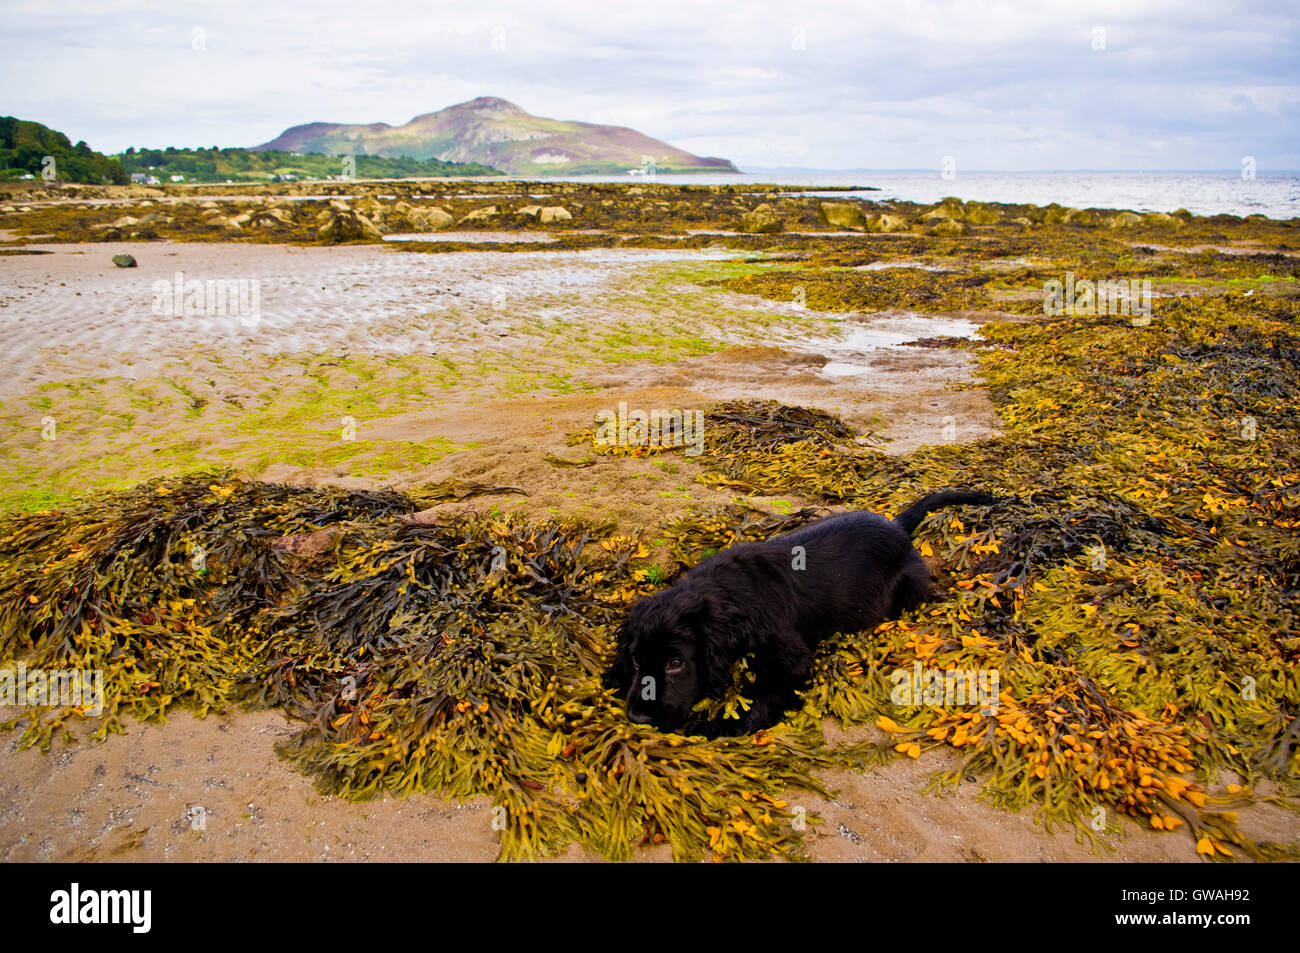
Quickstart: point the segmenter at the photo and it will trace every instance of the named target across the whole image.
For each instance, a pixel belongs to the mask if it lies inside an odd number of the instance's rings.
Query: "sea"
[[[857,187],[862,190],[846,193],[877,201],[898,200],[931,204],[947,196],[976,201],[1046,205],[1054,202],[1069,207],[1168,212],[1184,209],[1201,216],[1228,214],[1243,216],[1261,214],[1274,219],[1300,218],[1300,173],[1260,172],[1247,176],[1246,172],[1120,172],[1107,171],[1019,172],[958,172],[948,179],[936,171],[756,169],[739,173],[668,174],[611,176],[607,175],[544,177],[539,181],[628,182],[645,181],[673,184],[793,185],[806,187],[808,194],[816,195],[823,189]],[[846,192],[827,193],[845,197]]]

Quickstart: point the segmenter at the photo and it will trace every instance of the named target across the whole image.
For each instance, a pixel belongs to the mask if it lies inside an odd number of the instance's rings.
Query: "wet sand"
[[[719,399],[756,397],[821,407],[885,437],[887,453],[995,433],[996,417],[965,350],[900,347],[907,338],[971,332],[989,315],[831,315],[701,287],[673,267],[736,258],[724,250],[403,254],[381,246],[318,247],[144,242],[45,246],[50,254],[0,256],[0,324],[8,346],[9,372],[0,381],[3,418],[23,424],[0,440],[0,451],[22,463],[43,452],[30,396],[51,383],[96,378],[140,383],[184,369],[221,400],[251,405],[280,381],[258,371],[276,355],[305,354],[323,366],[335,355],[434,356],[486,367],[482,375],[366,424],[375,441],[444,439],[461,448],[437,462],[379,481],[401,486],[451,477],[521,487],[526,496],[509,501],[532,514],[599,511],[646,527],[702,501],[732,499],[694,483],[691,461],[605,460],[581,468],[554,467],[546,457],[574,458],[564,437],[610,406],[700,406]],[[460,804],[433,796],[351,803],[315,795],[308,780],[274,757],[271,745],[294,729],[278,712],[195,717],[179,712],[164,725],[131,725],[127,735],[50,752],[17,751],[8,737],[0,786],[0,860],[491,860],[498,850],[486,797]],[[938,756],[827,778],[840,792],[833,802],[791,795],[827,820],[810,846],[813,858],[832,861],[1195,860],[1186,837],[1128,830],[1116,853],[1096,855],[1067,832],[1045,833],[1028,812],[1012,815],[976,801],[977,783],[944,798],[921,792],[931,772],[951,765]],[[709,353],[654,359],[595,360],[574,337],[599,328],[655,330],[666,318],[717,343]],[[259,316],[155,313],[153,284],[179,272],[188,280],[256,280],[260,288]],[[247,475],[273,480],[367,486],[377,482],[344,466],[318,467],[280,461]],[[1242,813],[1243,830],[1256,836],[1293,839],[1294,819],[1263,804]],[[526,366],[531,374],[571,375],[577,393],[506,387],[505,367]],[[137,425],[160,443],[205,424],[143,409]],[[82,420],[86,438],[73,452],[91,456],[109,451],[122,436]],[[120,251],[136,255],[139,268],[117,269],[109,258]],[[671,859],[661,846],[642,850],[639,860]],[[190,814],[201,806],[206,829],[196,830]],[[587,859],[573,848],[562,859]]]

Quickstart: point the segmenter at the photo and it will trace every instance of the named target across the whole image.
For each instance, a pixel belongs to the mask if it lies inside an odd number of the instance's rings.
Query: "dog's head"
[[[689,585],[675,587],[640,600],[632,608],[620,634],[618,654],[606,677],[606,686],[618,688],[625,695],[629,721],[652,725],[663,731],[680,730],[689,721],[694,705],[713,691],[720,671],[724,677],[729,671],[725,640],[718,637],[714,609],[705,595]]]

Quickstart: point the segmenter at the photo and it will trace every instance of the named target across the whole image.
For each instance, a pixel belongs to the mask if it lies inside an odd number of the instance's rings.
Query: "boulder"
[[[537,219],[542,209],[541,205],[525,205],[516,211],[519,216],[535,220]],[[612,204],[612,202],[607,202],[601,204]]]
[[[964,224],[954,219],[948,218],[943,218],[927,230],[929,234],[938,237],[957,237],[966,234],[967,228]]]
[[[460,220],[459,224],[463,225],[468,224],[477,224],[489,221],[497,216],[500,213],[495,205],[489,205],[489,206],[472,211]]]
[[[1110,228],[1127,228],[1142,224],[1144,221],[1143,216],[1130,211],[1122,211],[1106,219],[1105,224]]]
[[[990,205],[976,202],[967,202],[959,219],[971,224],[980,225],[994,224],[1001,220],[1001,214]]]
[[[454,221],[454,217],[439,207],[411,207],[406,217],[416,231],[422,232],[435,231],[449,227]]]
[[[763,203],[742,216],[742,225],[741,230],[748,233],[776,233],[784,230],[784,223],[770,204]]]
[[[1044,224],[1058,224],[1064,221],[1068,214],[1078,210],[1063,207],[1054,203],[1042,208],[1040,221]]]
[[[369,219],[357,212],[349,210],[343,212],[335,211],[328,222],[318,231],[317,237],[319,241],[334,243],[357,241],[375,241],[383,239],[381,232]]]
[[[549,224],[564,221],[570,221],[572,217],[571,213],[565,208],[561,206],[550,206],[541,208],[538,219],[541,224]]]
[[[907,231],[909,227],[909,223],[903,216],[891,213],[881,213],[867,219],[867,231],[885,233]]]
[[[1169,227],[1180,228],[1184,226],[1184,221],[1180,218],[1167,213],[1157,212],[1153,213],[1147,213],[1144,217],[1145,222],[1149,225],[1164,227]]]
[[[260,227],[274,227],[278,226],[291,227],[294,225],[292,216],[285,208],[275,207],[259,211],[254,217],[254,224]]]
[[[866,227],[866,218],[860,205],[846,202],[822,202],[819,206],[819,215],[826,224],[834,227],[859,229]]]
[[[919,217],[922,222],[936,222],[944,220],[961,221],[965,216],[966,212],[961,200],[954,197],[945,197],[933,208],[926,211]]]
[[[111,223],[112,226],[121,228],[134,226],[139,224],[140,220],[131,216],[123,216]]]
[[[1071,208],[1066,211],[1064,217],[1060,220],[1064,224],[1071,224],[1089,227],[1094,226],[1098,224],[1097,218],[1092,212],[1075,208]]]
[[[113,256],[112,261],[115,266],[122,268],[132,268],[137,267],[137,261],[132,255],[123,253]]]

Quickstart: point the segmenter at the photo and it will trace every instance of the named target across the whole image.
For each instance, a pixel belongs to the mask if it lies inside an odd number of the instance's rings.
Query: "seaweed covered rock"
[[[841,202],[821,202],[819,206],[819,214],[823,222],[828,225],[839,228],[862,229],[866,224],[866,218],[861,206],[855,203]]]
[[[1150,213],[1146,213],[1143,217],[1147,224],[1162,227],[1181,228],[1185,224],[1183,219],[1171,214],[1160,212],[1154,212]]]
[[[939,221],[928,229],[927,233],[939,237],[958,237],[966,234],[967,230],[966,226],[961,222],[954,219],[946,218],[941,218]]]
[[[441,208],[435,207],[422,207],[412,206],[405,216],[416,231],[423,232],[438,231],[451,226],[454,222],[453,216]]]
[[[900,215],[889,213],[883,213],[867,218],[867,230],[871,232],[884,233],[900,232],[909,230],[910,226],[906,218]]]
[[[361,241],[382,241],[382,234],[377,226],[362,214],[351,209],[343,210],[331,209],[326,223],[318,230],[317,237],[320,242],[335,243]]]
[[[1122,211],[1106,219],[1105,224],[1110,228],[1129,228],[1143,224],[1144,220],[1143,216],[1130,211]]]
[[[771,204],[763,203],[742,216],[741,230],[748,233],[772,234],[784,230],[784,223]]]
[[[496,205],[491,205],[477,209],[465,215],[459,220],[458,225],[468,225],[472,226],[486,223],[491,221],[498,217],[500,213]]]

